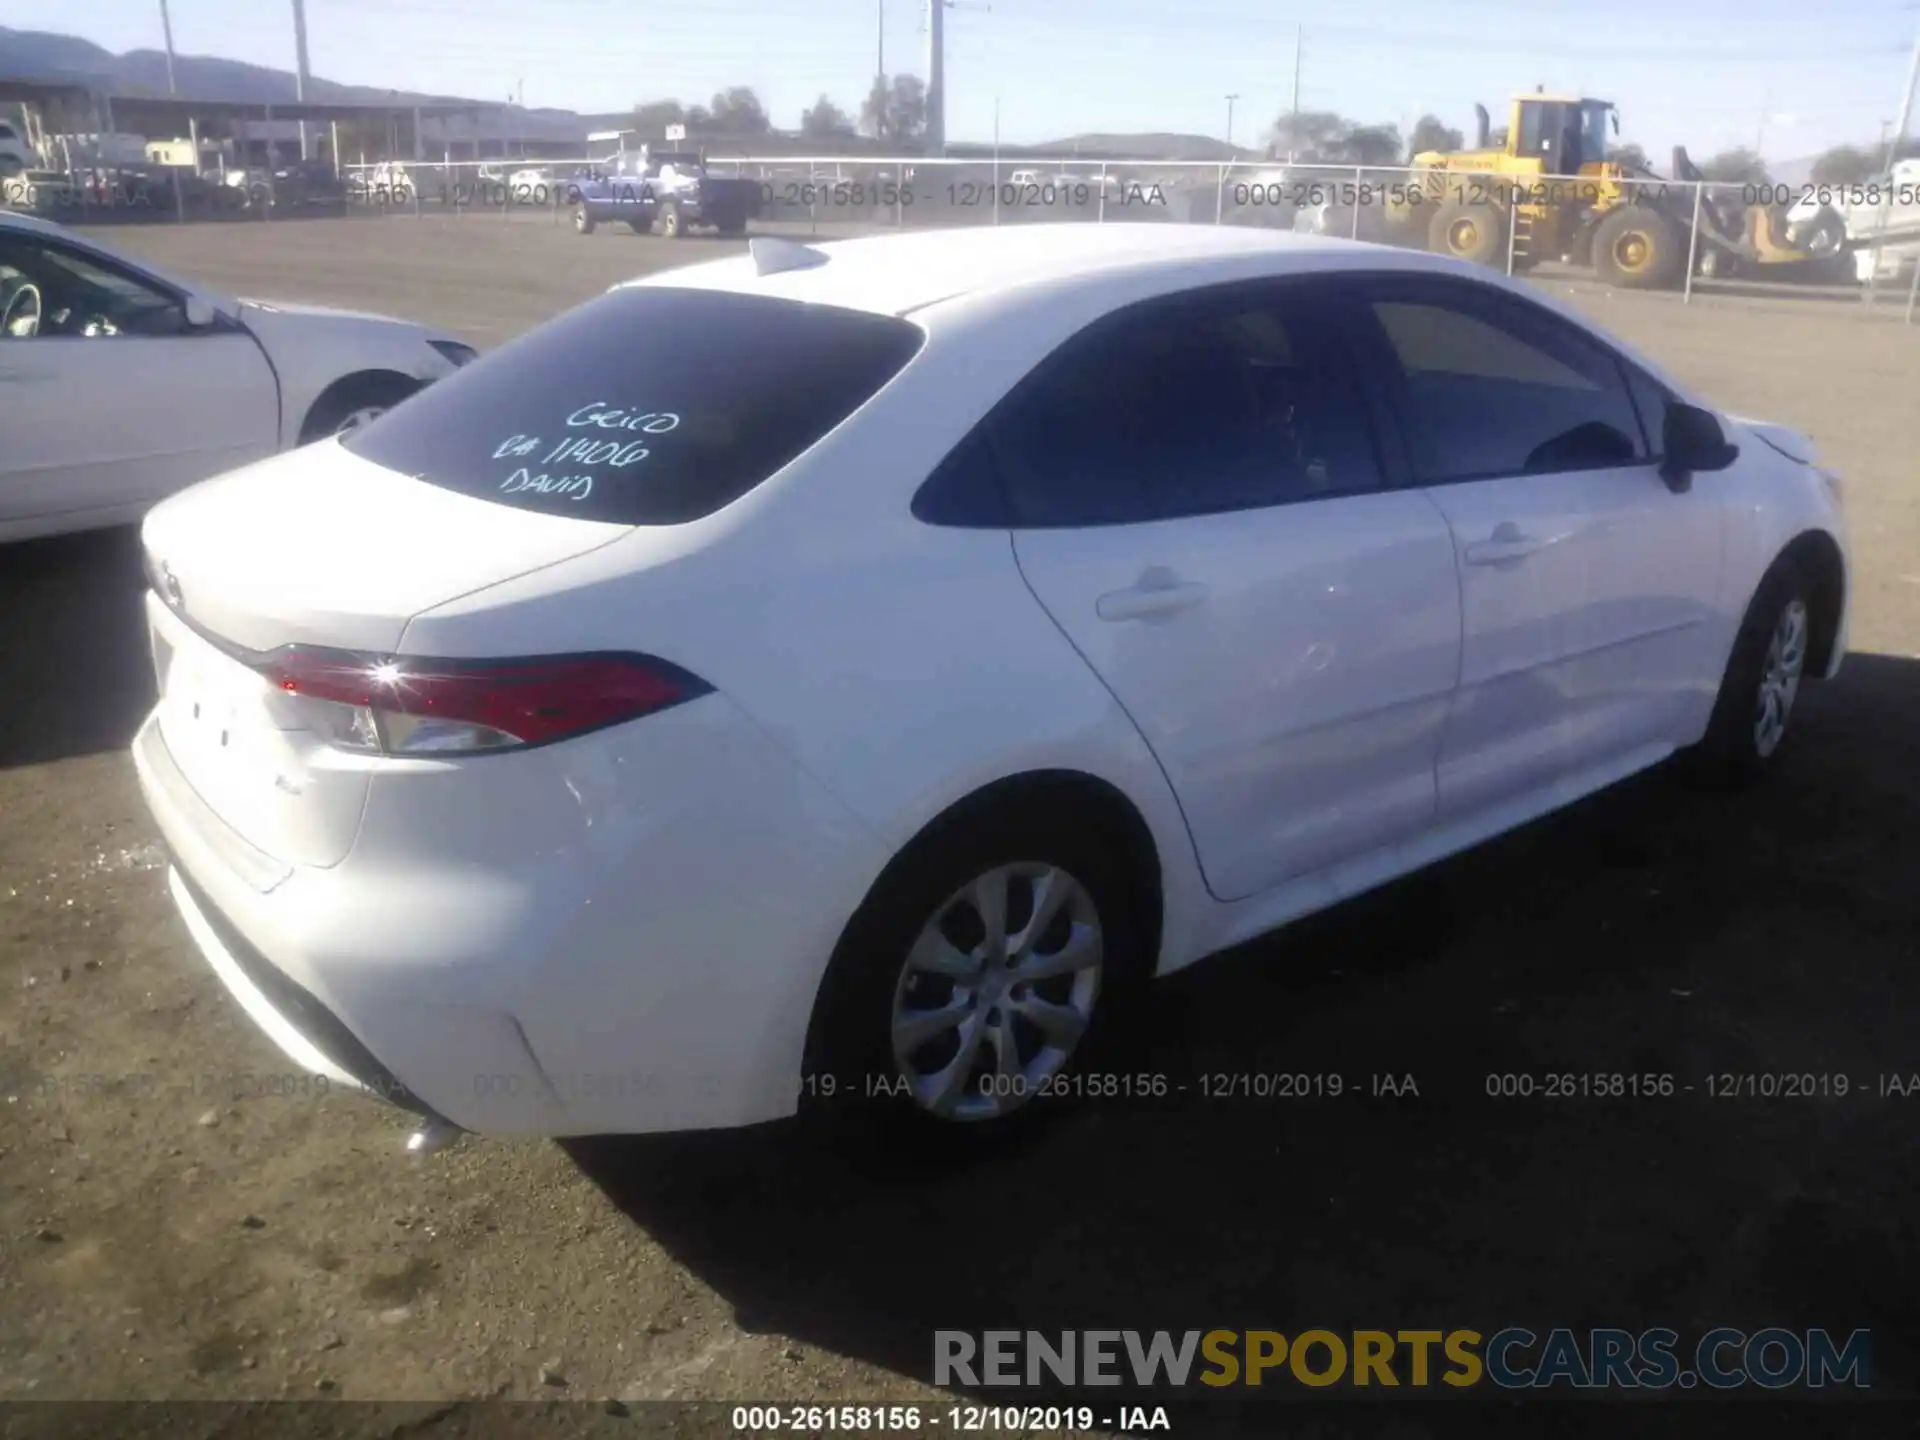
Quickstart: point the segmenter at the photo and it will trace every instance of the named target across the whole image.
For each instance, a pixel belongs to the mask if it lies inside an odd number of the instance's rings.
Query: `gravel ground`
[[[0,570],[0,1398],[256,1399],[295,1395],[440,1401],[481,1398],[926,1399],[937,1328],[1572,1326],[1873,1327],[1880,1387],[1912,1389],[1919,1097],[1882,1096],[1882,1077],[1920,1073],[1920,890],[1914,884],[1920,767],[1920,509],[1909,457],[1920,332],[1851,304],[1727,293],[1694,304],[1548,281],[1731,408],[1806,428],[1849,481],[1859,572],[1852,655],[1842,679],[1808,694],[1797,750],[1760,791],[1709,799],[1655,773],[1458,861],[1167,982],[1140,1066],[1188,1089],[1158,1102],[1087,1102],[1060,1116],[1041,1144],[961,1168],[803,1152],[781,1126],[731,1135],[572,1143],[468,1143],[427,1159],[402,1155],[403,1120],[358,1099],[282,1093],[285,1064],[217,985],[173,915],[124,747],[151,696],[130,533],[14,546]],[[381,309],[440,323],[489,346],[637,271],[732,247],[472,217],[118,230],[116,243],[231,291]],[[1487,1099],[1489,1072],[1671,1072],[1691,1094],[1604,1102]],[[1202,1075],[1411,1076],[1417,1096],[1204,1100]],[[1707,1076],[1734,1071],[1848,1076],[1847,1099],[1708,1099]]]

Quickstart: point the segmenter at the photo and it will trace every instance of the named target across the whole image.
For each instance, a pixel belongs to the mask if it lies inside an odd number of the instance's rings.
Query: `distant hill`
[[[117,55],[89,41],[68,34],[0,28],[0,76],[13,79],[86,82],[119,95],[167,95],[167,63],[164,50],[140,49]],[[175,53],[174,80],[180,94],[199,99],[251,103],[291,103],[295,100],[296,80],[293,72],[215,57]],[[317,103],[460,103],[460,97],[445,97],[343,84],[313,76],[307,84],[307,100]]]
[[[1237,161],[1266,159],[1264,151],[1247,149],[1207,136],[1159,132],[1129,134],[1093,133],[1077,135],[1027,148],[1033,151],[1059,155],[1078,153],[1089,157],[1138,158],[1174,161]]]

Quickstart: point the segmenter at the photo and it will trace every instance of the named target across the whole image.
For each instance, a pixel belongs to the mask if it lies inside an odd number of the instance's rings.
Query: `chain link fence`
[[[1920,196],[1893,186],[1797,187],[1648,177],[1617,181],[1414,168],[1307,164],[1007,158],[883,158],[828,156],[709,158],[708,176],[747,187],[753,227],[761,232],[828,239],[922,228],[1043,223],[1170,223],[1250,226],[1456,253],[1511,273],[1670,292],[1685,304],[1714,293],[1897,304],[1911,323],[1920,302]],[[344,167],[350,205],[356,212],[469,215],[568,224],[586,211],[640,231],[660,228],[661,198],[643,175],[609,175],[607,158],[566,160],[363,164]]]
[[[826,239],[919,228],[1046,223],[1162,223],[1248,226],[1451,252],[1514,274],[1674,293],[1684,304],[1714,294],[1857,301],[1915,320],[1920,294],[1920,185],[1790,186],[1644,177],[1621,181],[1411,168],[1306,164],[1007,158],[883,158],[826,156],[708,159],[709,192],[732,186],[732,201],[759,232]],[[220,183],[95,171],[8,177],[0,201],[67,222],[227,218],[268,222],[306,216],[437,215],[669,231],[662,187],[626,156],[564,159],[329,164],[311,161],[222,177]],[[673,209],[700,227],[698,202]]]

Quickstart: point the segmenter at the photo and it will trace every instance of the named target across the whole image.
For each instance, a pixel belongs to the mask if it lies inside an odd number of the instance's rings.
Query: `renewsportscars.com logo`
[[[1837,1340],[1828,1330],[1712,1328],[1688,1344],[1674,1329],[1552,1329],[1544,1333],[1513,1326],[1487,1336],[1473,1330],[1250,1331],[934,1332],[934,1385],[974,1388],[1061,1386],[1131,1387],[1136,1390],[1262,1386],[1544,1389],[1725,1390],[1871,1386],[1871,1334],[1858,1329]]]

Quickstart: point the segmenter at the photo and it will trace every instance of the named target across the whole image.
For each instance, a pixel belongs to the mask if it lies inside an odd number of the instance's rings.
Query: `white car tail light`
[[[394,755],[494,752],[544,745],[655,713],[711,692],[712,686],[669,662],[645,655],[610,653],[481,660],[383,656],[293,644],[251,662],[277,689],[306,701],[315,730],[340,749]]]

